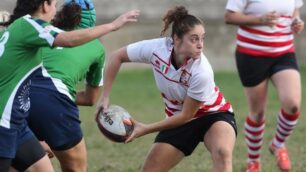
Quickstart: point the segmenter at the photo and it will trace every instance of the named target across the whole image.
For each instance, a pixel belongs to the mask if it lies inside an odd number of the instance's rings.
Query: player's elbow
[[[233,24],[233,12],[227,11],[224,16],[224,22],[227,24]]]
[[[96,101],[97,100],[93,97],[89,97],[91,98],[88,98],[86,102],[86,106],[91,106],[95,105]]]

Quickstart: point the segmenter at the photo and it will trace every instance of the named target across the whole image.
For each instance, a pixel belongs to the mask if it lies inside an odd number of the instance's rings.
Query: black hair
[[[70,2],[72,3],[65,4],[60,11],[57,12],[53,21],[52,22],[53,25],[61,29],[68,31],[75,29],[80,23],[81,19],[81,10],[82,12],[81,6],[74,2]]]
[[[27,14],[32,14],[36,12],[43,3],[47,1],[48,4],[50,5],[53,0],[17,0],[16,5],[14,9],[12,15],[11,13],[10,18],[8,22],[2,23],[0,25],[5,26],[7,26],[14,22],[17,19]]]
[[[187,9],[183,6],[177,6],[172,9],[170,9],[164,17],[163,19],[164,25],[164,27],[162,31],[161,32],[161,36],[163,36],[168,29],[171,24],[172,24],[172,31],[171,36],[177,35],[180,38],[182,38],[184,34],[185,34],[191,30],[195,25],[199,25],[199,24],[203,25],[203,22],[198,18],[194,16],[189,14]]]

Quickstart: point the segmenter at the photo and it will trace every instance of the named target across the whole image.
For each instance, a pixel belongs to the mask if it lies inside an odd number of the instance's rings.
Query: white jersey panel
[[[230,104],[226,102],[222,94],[216,86],[214,82],[214,76],[212,68],[204,54],[202,53],[200,58],[196,60],[189,58],[181,68],[177,69],[174,68],[171,63],[171,55],[173,48],[173,42],[171,38],[159,38],[157,39],[143,41],[131,44],[127,46],[127,50],[128,58],[133,62],[150,63],[153,70],[156,83],[159,90],[163,98],[166,107],[165,110],[168,116],[179,114],[182,111],[184,99],[188,96],[196,100],[203,102],[203,106],[199,109],[199,113],[205,114],[208,113],[222,111],[228,111],[233,112]],[[195,117],[197,117],[196,113]]]

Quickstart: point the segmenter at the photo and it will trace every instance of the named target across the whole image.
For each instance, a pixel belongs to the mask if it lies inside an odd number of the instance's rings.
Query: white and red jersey
[[[168,117],[179,114],[182,110],[185,97],[188,96],[196,100],[203,102],[203,104],[195,115],[195,118],[207,114],[222,111],[226,111],[233,112],[231,104],[224,99],[223,95],[215,84],[213,71],[210,64],[204,54],[201,54],[201,58],[194,60],[191,58],[185,62],[185,63],[180,69],[175,69],[171,62],[171,54],[173,50],[173,42],[171,38],[159,38],[157,39],[147,40],[131,44],[127,46],[127,50],[128,58],[133,62],[138,62],[151,64],[157,86],[161,93],[165,104],[165,111]]]
[[[291,28],[292,23],[294,20],[293,16],[294,10],[300,8],[303,4],[302,0],[240,0],[228,0],[227,4],[226,9],[231,11],[245,13],[243,14],[258,16],[262,16],[270,12],[275,11],[280,17],[277,25],[273,27],[267,26],[240,26],[238,30],[237,37],[237,51],[248,54],[257,56],[261,56],[276,57],[285,53],[294,52],[294,46],[293,42],[294,37]]]

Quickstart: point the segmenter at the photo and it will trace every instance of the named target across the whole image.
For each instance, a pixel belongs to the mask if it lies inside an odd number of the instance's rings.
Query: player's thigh
[[[70,149],[58,151],[59,150],[52,150],[55,156],[57,157],[61,164],[61,166],[65,168],[66,169],[78,169],[78,171],[84,171],[82,170],[86,169],[87,161],[87,153],[84,139],[82,139],[78,144],[71,148]]]
[[[268,79],[266,79],[262,81],[262,82],[255,86],[251,87],[244,87],[245,93],[247,98],[249,109],[251,114],[260,114],[264,113],[264,110],[266,105],[268,88]]]
[[[243,53],[236,51],[236,63],[239,76],[241,82],[244,87],[245,93],[246,94],[250,111],[251,114],[258,114],[263,113],[266,103],[267,94],[267,90],[269,75],[271,67],[274,63],[274,59],[268,58],[262,58]]]
[[[141,171],[144,172],[164,172],[168,171],[180,162],[184,157],[184,153],[179,150],[173,146],[169,144],[165,143],[154,143],[146,158],[146,159]]]
[[[54,172],[54,170],[50,161],[50,160],[46,154],[44,157],[39,160],[31,166],[26,170],[24,171],[27,172]]]
[[[205,135],[204,138],[204,143],[207,148],[213,156],[222,156],[227,158],[231,158],[235,143],[236,139],[235,129],[234,129],[232,125],[225,121],[216,121],[209,129]]]
[[[278,72],[273,75],[272,76],[272,81],[275,86],[280,100],[282,104],[282,107],[286,109],[290,109],[293,107],[297,108],[298,111],[301,101],[301,79],[299,71],[294,69],[287,69]],[[291,112],[294,113],[296,113],[295,112]]]

